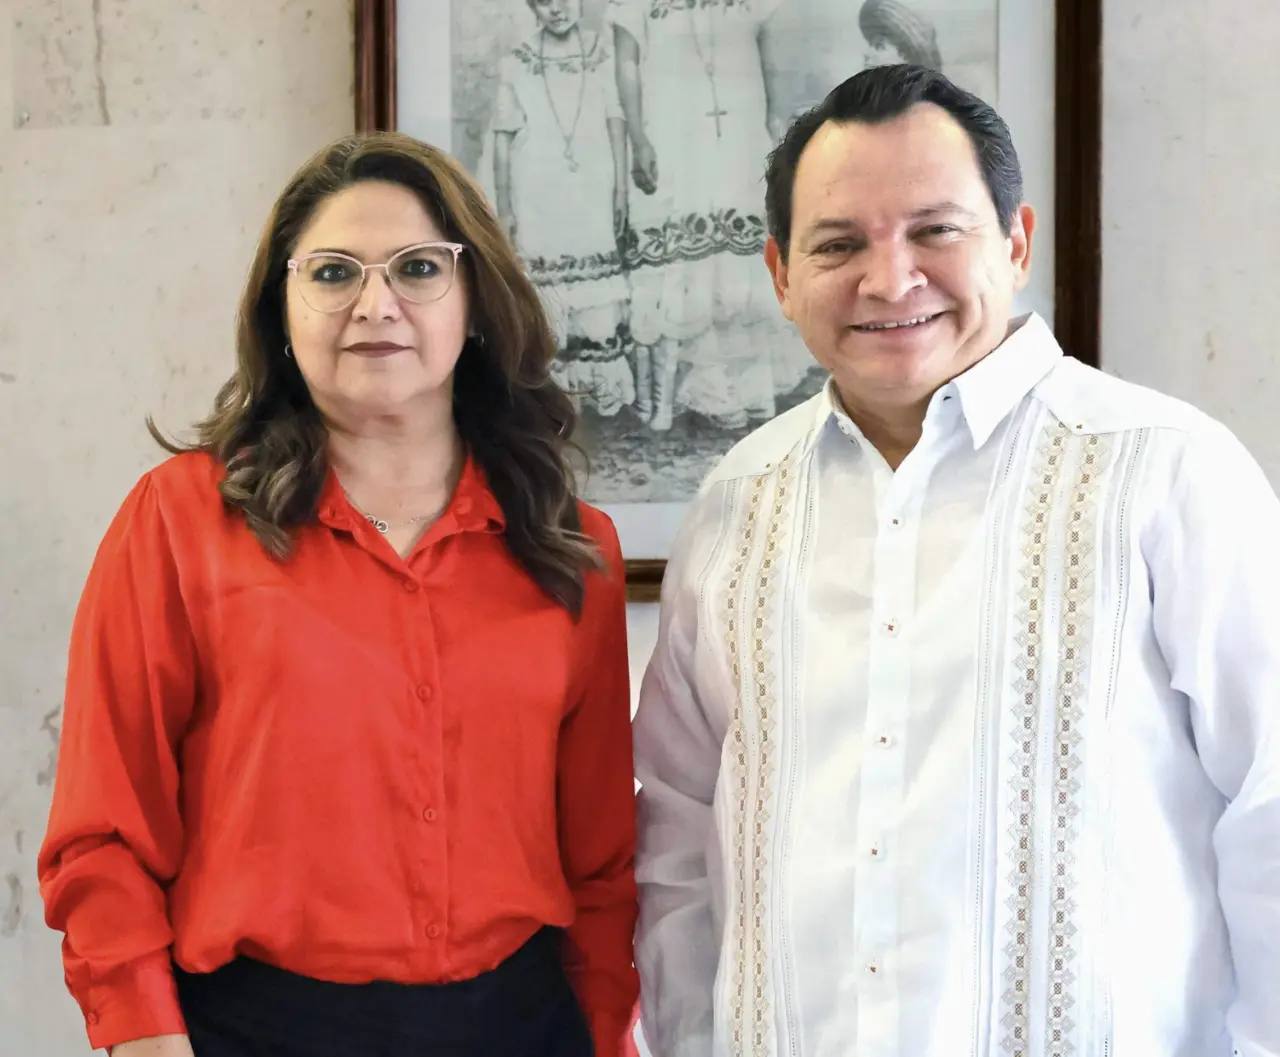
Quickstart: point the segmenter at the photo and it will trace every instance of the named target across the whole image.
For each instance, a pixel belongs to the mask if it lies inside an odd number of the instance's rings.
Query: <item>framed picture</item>
[[[779,312],[763,260],[763,157],[791,118],[864,65],[908,60],[934,66],[995,105],[1010,126],[1023,164],[1027,198],[1038,211],[1036,266],[1018,309],[1041,312],[1072,355],[1097,366],[1100,292],[1101,0],[356,0],[356,128],[398,129],[450,150],[484,185],[554,318],[562,344],[555,372],[582,407],[578,440],[591,462],[583,494],[613,517],[622,541],[632,601],[655,601],[671,544],[689,499],[719,457],[752,429],[816,392],[825,378]]]

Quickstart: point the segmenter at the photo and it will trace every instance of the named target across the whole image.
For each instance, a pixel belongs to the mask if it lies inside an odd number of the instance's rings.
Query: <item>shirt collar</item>
[[[1061,360],[1063,353],[1047,324],[1037,313],[1031,313],[1012,321],[1008,336],[996,349],[950,383],[959,396],[964,417],[972,436],[975,450],[985,444],[997,427]]]
[[[1000,424],[1032,389],[1049,374],[1062,358],[1062,351],[1044,319],[1033,312],[1012,321],[1006,339],[975,365],[940,389],[930,401],[930,413],[950,396],[958,396],[963,419],[970,432],[975,450],[982,447]],[[833,379],[829,378],[818,406],[818,427],[813,434],[815,440],[826,422],[834,420],[837,425],[848,420],[839,400]]]
[[[505,528],[505,516],[487,481],[485,474],[472,455],[468,455],[450,503],[429,532],[436,537],[465,532],[502,532]],[[352,531],[367,521],[348,500],[335,472],[330,467],[320,498],[318,515],[321,522],[335,528]]]

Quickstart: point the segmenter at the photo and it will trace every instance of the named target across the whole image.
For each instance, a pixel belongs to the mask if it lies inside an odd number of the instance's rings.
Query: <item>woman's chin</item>
[[[371,416],[403,415],[426,412],[441,404],[448,406],[452,395],[437,382],[425,378],[411,379],[389,377],[352,379],[340,387],[335,403],[341,404],[350,413]]]

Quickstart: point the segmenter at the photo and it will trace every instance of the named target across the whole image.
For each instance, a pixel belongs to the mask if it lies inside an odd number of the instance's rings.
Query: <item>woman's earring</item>
[[[292,359],[293,357],[293,351],[291,345],[287,343],[284,349],[284,353],[286,357]]]

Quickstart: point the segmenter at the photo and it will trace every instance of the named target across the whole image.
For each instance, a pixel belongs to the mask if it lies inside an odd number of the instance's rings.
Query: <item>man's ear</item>
[[[1022,291],[1028,283],[1032,259],[1032,241],[1037,222],[1035,211],[1029,204],[1022,203],[1014,214],[1009,236],[1011,261],[1015,276],[1015,290]]]
[[[789,304],[788,289],[788,266],[786,256],[781,246],[773,236],[768,236],[764,250],[765,262],[770,271],[776,296],[784,316],[788,321],[793,321]]]

